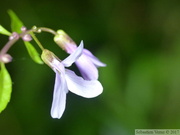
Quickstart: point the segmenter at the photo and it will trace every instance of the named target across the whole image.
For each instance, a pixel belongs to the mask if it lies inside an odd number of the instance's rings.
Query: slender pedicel
[[[44,27],[39,27],[33,26],[32,29],[33,32],[40,33],[43,31],[43,32],[47,32],[53,34],[53,35],[57,35],[57,32],[52,29]]]

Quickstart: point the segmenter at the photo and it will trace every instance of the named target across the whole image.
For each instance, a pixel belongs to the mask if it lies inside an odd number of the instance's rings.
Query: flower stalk
[[[39,27],[33,26],[32,29],[33,32],[40,33],[43,31],[43,32],[47,32],[53,34],[53,35],[57,35],[57,32],[52,29],[45,27]]]
[[[34,40],[41,49],[42,50],[44,50],[44,48],[38,39],[34,34],[33,32],[30,32],[30,34]]]
[[[8,41],[5,45],[1,50],[0,53],[0,57],[7,53],[8,51],[16,41],[18,41],[19,38],[15,38],[13,39]]]

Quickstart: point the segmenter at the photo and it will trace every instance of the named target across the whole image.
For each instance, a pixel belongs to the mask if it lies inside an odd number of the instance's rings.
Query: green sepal
[[[11,28],[13,32],[21,33],[21,27],[24,26],[24,25],[20,19],[18,17],[12,10],[8,10],[8,13],[10,17],[11,21]]]
[[[31,43],[27,41],[24,41],[25,45],[30,56],[33,60],[35,62],[39,64],[43,64],[43,62],[40,57],[40,56],[37,51]]]
[[[0,26],[0,34],[6,35],[9,36],[11,35],[11,33],[5,29],[1,24]]]
[[[12,83],[11,78],[6,68],[4,63],[0,63],[0,113],[5,109],[9,101],[10,101],[12,89]]]

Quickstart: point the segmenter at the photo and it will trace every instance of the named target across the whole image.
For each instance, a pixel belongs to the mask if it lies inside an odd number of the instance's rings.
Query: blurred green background
[[[103,94],[96,98],[88,99],[80,97],[71,93],[67,94],[67,103],[65,113],[61,119],[51,119],[50,112],[55,74],[47,65],[39,65],[33,62],[29,56],[22,41],[18,41],[8,52],[14,57],[13,62],[6,65],[11,75],[13,82],[13,90],[11,100],[6,109],[0,115],[0,135],[133,135],[135,129],[166,129],[176,129],[180,128],[180,32],[180,2],[177,0],[114,0],[75,0],[58,1],[52,0],[27,0],[13,1],[7,0],[0,3],[0,24],[10,31],[10,20],[6,10],[12,9],[29,29],[34,25],[48,27],[55,30],[62,29],[68,33],[78,45],[82,39],[86,48],[90,50],[102,61],[108,65],[104,68],[99,68],[100,80],[104,88]],[[62,59],[68,55],[57,47],[53,41],[53,36],[47,33],[43,33],[37,35],[42,44],[47,48],[51,50]],[[0,45],[1,49],[8,40],[7,36],[0,35]],[[38,51],[41,52],[39,48],[34,44]]]

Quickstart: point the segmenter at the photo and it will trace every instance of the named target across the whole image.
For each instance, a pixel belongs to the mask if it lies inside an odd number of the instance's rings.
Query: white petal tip
[[[100,82],[96,80],[94,80],[94,86],[91,91],[88,91],[88,93],[86,93],[84,97],[87,98],[94,98],[100,95],[101,93],[102,95],[103,89],[103,88]]]
[[[51,117],[54,119],[60,119],[62,117],[63,113],[56,112],[52,112],[52,109],[51,112]]]

